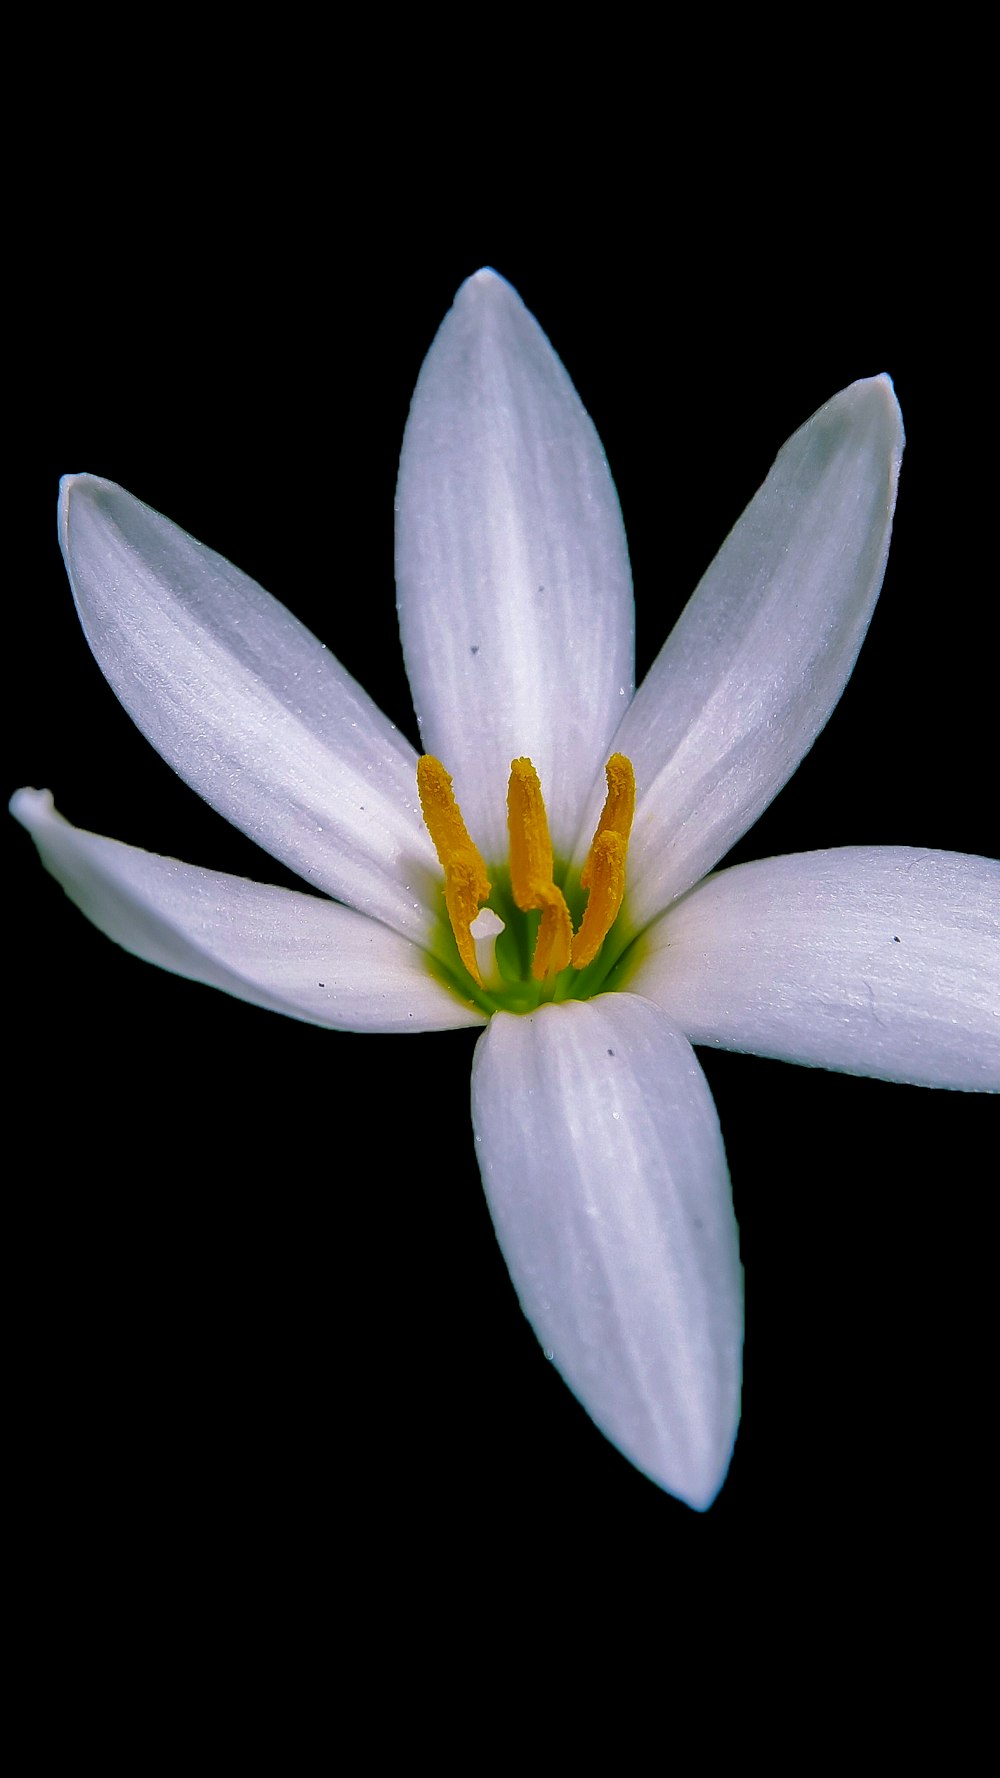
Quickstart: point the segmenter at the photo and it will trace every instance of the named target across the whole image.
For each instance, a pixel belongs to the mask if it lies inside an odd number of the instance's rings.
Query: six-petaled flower
[[[632,696],[632,585],[617,498],[596,434],[549,343],[504,281],[485,271],[464,285],[422,368],[405,435],[398,492],[397,565],[400,628],[424,753],[419,757],[328,651],[252,581],[117,487],[89,476],[65,481],[60,536],[82,623],[106,677],[145,734],[194,789],[329,900],[180,864],[70,827],[43,792],[20,791],[12,803],[49,868],[94,923],[139,956],[273,1010],[340,1029],[388,1032],[484,1026],[473,1066],[473,1124],[491,1214],[521,1302],[542,1343],[597,1423],[646,1473],[696,1507],[709,1505],[724,1477],[739,1414],[743,1284],[721,1134],[693,1042],[896,1079],[971,1089],[1000,1086],[998,867],[989,861],[912,849],[841,849],[711,871],[788,778],[829,717],[855,661],[883,578],[902,446],[900,415],[886,378],[854,383],[792,437],[711,566],[639,691]]]

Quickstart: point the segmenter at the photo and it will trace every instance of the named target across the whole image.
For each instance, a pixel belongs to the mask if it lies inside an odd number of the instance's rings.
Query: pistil
[[[554,858],[540,781],[531,760],[525,757],[512,760],[507,798],[510,851],[510,887],[515,905],[522,913],[539,912],[540,917],[530,968],[533,981],[544,984],[571,966],[580,972],[595,960],[620,911],[624,894],[626,853],[635,807],[635,779],[630,760],[617,753],[606,763],[607,796],[579,882],[589,898],[575,938],[566,897],[554,879]],[[493,909],[483,908],[492,893],[484,861],[467,830],[452,788],[452,779],[440,761],[426,754],[417,763],[418,788],[423,816],[445,875],[445,904],[461,960],[476,985],[495,993],[502,979],[494,948],[505,927]]]

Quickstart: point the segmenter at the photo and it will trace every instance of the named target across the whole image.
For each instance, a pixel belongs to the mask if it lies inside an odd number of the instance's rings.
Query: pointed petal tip
[[[900,451],[905,443],[905,432],[902,414],[892,378],[888,373],[882,373],[873,380],[887,409],[891,414],[898,433]]]
[[[699,1513],[706,1513],[714,1504],[726,1482],[734,1451],[736,1434],[734,1430],[723,1460],[709,1475],[700,1477],[688,1491],[680,1491],[677,1496],[691,1509]]]
[[[468,277],[459,288],[454,299],[454,307],[465,306],[474,302],[507,303],[522,306],[521,299],[512,285],[492,267],[484,266]]]
[[[106,487],[111,485],[105,479],[86,472],[73,472],[62,475],[59,482],[60,502],[67,503],[71,494],[77,491],[85,491],[90,488]]]
[[[54,799],[51,791],[25,787],[14,792],[9,801],[9,812],[29,833],[34,834],[38,826],[48,817],[54,814]]]
[[[57,513],[59,534],[64,543],[67,537],[72,505],[80,506],[81,502],[90,501],[96,504],[103,497],[118,495],[131,499],[118,485],[103,478],[87,472],[75,472],[62,475],[60,480]]]
[[[105,477],[89,472],[80,471],[63,474],[59,484],[61,497],[68,498],[71,493],[79,495],[84,494],[96,495],[109,492],[122,495],[131,500],[136,498],[118,484]]]
[[[899,405],[895,392],[894,383],[890,373],[882,372],[868,379],[860,379],[858,387],[870,390],[873,397],[877,395],[889,406],[897,412]]]
[[[822,447],[821,463],[843,452],[845,461],[868,465],[867,474],[883,465],[888,474],[891,499],[893,503],[905,442],[902,416],[891,379],[885,372],[875,376],[858,379],[841,389],[819,408],[787,442],[777,458],[779,463],[789,452],[793,463],[802,445],[808,442]]]
[[[640,1454],[623,1448],[617,1439],[610,1438],[626,1459],[632,1462],[661,1490],[693,1511],[702,1514],[710,1510],[725,1485],[733,1455],[736,1433],[734,1428],[723,1456],[709,1460],[705,1452],[696,1458],[692,1455],[687,1463],[678,1464],[676,1452],[672,1452],[669,1464],[644,1463]]]
[[[95,478],[85,473],[78,472],[64,475],[60,478],[57,508],[57,528],[60,545],[68,571],[69,563],[69,543],[71,512],[71,507],[89,492],[89,486],[94,482]]]
[[[891,376],[886,372],[872,377],[859,379],[847,387],[834,400],[848,405],[858,414],[867,409],[876,423],[887,422],[890,430],[898,434],[900,449],[905,438],[901,411]]]
[[[653,1437],[624,1440],[611,1420],[593,1411],[589,1402],[581,1394],[580,1398],[602,1432],[622,1455],[664,1492],[698,1514],[708,1512],[725,1486],[734,1454],[740,1419],[740,1388],[738,1383],[727,1408],[705,1417],[705,1401],[692,1396],[687,1403],[687,1413],[677,1404],[665,1437],[662,1427]]]
[[[71,496],[76,485],[83,478],[78,474],[65,474],[60,478],[57,508],[57,520],[60,537],[65,536],[68,519]]]
[[[707,1513],[715,1502],[721,1489],[725,1476],[706,1490],[697,1489],[688,1493],[678,1487],[672,1487],[668,1484],[663,1484],[666,1491],[691,1510],[700,1514]]]
[[[690,1448],[682,1459],[677,1449],[671,1450],[669,1466],[654,1467],[644,1470],[661,1489],[695,1512],[704,1513],[711,1508],[725,1485],[733,1457],[739,1423],[739,1404],[737,1399],[734,1418],[728,1428],[717,1427],[714,1435],[697,1451]],[[638,1467],[645,1467],[639,1457]]]

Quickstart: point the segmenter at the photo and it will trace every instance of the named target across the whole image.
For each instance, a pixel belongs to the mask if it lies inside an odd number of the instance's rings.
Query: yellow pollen
[[[512,760],[508,792],[508,815],[511,885],[515,902],[521,911],[540,910],[542,915],[532,961],[532,977],[543,980],[564,970],[571,960],[572,924],[565,898],[553,879],[553,856],[547,820],[538,776],[529,758]]]
[[[417,774],[418,789],[423,817],[445,875],[445,903],[462,962],[478,985],[482,983],[470,926],[491,890],[484,862],[468,832],[452,790],[452,779],[439,760],[430,755],[418,759]]]
[[[588,893],[587,905],[575,938],[567,901],[554,880],[553,852],[539,778],[529,758],[512,760],[507,797],[511,892],[520,911],[541,913],[531,966],[532,977],[541,983],[571,966],[580,971],[593,962],[619,913],[624,895],[626,854],[635,806],[635,780],[632,765],[623,754],[614,754],[606,765],[607,796],[579,882]],[[445,875],[445,904],[462,963],[477,985],[484,986],[476,944],[489,959],[504,924],[491,909],[478,914],[492,892],[484,861],[467,830],[452,789],[452,778],[439,760],[426,754],[418,760],[417,777],[422,814]]]
[[[614,754],[606,765],[607,796],[589,853],[580,878],[581,886],[589,891],[587,907],[572,945],[572,964],[581,970],[594,960],[620,910],[625,888],[625,859],[635,805],[635,779],[631,762],[623,754]]]

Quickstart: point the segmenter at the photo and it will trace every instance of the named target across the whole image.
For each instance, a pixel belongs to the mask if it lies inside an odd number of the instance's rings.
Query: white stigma
[[[495,949],[497,940],[505,928],[504,923],[492,909],[484,906],[470,924],[469,931],[474,943],[477,962],[483,987],[489,991],[499,988],[503,983],[496,960]]]

